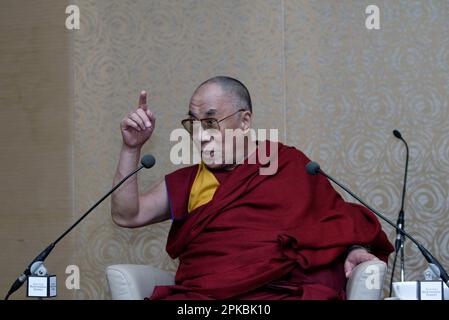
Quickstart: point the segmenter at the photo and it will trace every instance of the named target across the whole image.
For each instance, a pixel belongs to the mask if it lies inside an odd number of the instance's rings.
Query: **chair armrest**
[[[108,283],[112,299],[115,300],[139,300],[151,296],[155,286],[160,285],[170,285],[174,284],[174,276],[172,273],[155,268],[151,266],[144,265],[122,264],[117,265],[112,265],[107,267],[106,271]]]
[[[383,286],[387,267],[386,263],[380,260],[369,260],[358,265],[354,268],[350,277],[348,280],[346,288],[346,296],[348,300],[378,300],[382,299],[383,291]]]

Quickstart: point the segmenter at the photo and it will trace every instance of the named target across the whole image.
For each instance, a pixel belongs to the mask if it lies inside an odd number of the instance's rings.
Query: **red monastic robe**
[[[248,164],[248,160],[231,171],[212,171],[220,183],[211,201],[188,213],[187,208],[190,191],[199,165],[183,168],[165,176],[173,222],[168,237],[166,252],[173,258],[179,258],[179,265],[175,279],[175,285],[156,287],[150,299],[345,299],[345,280],[343,265],[350,245],[370,245],[373,254],[386,262],[393,249],[375,215],[360,205],[345,202],[325,177],[308,175],[305,168],[309,160],[302,152],[279,143],[274,145],[278,152],[278,169],[275,175],[259,175],[260,163]]]

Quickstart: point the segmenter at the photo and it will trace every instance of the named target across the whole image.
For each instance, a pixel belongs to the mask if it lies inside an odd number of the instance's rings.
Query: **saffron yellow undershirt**
[[[200,164],[194,181],[190,192],[188,204],[188,211],[189,213],[201,206],[211,201],[213,197],[215,192],[219,185],[218,181],[212,172],[210,172],[205,164],[202,161]]]

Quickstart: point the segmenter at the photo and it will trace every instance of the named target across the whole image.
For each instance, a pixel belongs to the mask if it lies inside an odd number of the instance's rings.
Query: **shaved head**
[[[207,85],[214,84],[218,85],[222,90],[224,94],[228,95],[234,103],[236,109],[244,109],[252,112],[252,104],[250,95],[248,90],[244,84],[238,80],[230,77],[224,76],[216,76],[205,81],[197,87],[193,95],[194,96],[204,87]]]

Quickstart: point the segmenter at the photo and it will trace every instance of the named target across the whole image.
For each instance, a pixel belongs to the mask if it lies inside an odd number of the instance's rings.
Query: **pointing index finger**
[[[140,92],[139,103],[139,107],[143,109],[146,109],[147,103],[147,95],[146,91],[142,91]]]

